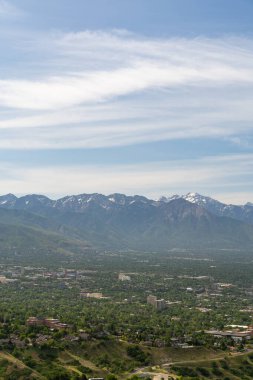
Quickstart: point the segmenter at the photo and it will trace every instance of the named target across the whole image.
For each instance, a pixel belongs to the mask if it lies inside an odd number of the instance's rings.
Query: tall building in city
[[[147,303],[153,306],[156,310],[161,311],[159,310],[164,310],[167,306],[166,301],[163,299],[157,299],[157,297],[152,295],[149,295],[147,298]]]

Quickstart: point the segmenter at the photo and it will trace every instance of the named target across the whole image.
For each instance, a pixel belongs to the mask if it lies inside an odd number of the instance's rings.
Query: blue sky
[[[251,0],[45,0],[0,0],[0,165],[0,185],[2,194],[12,192],[16,194],[43,193],[55,198],[68,194],[87,193],[91,192],[141,194],[154,198],[164,195],[194,191],[211,196],[228,203],[244,203],[253,199],[253,4]]]

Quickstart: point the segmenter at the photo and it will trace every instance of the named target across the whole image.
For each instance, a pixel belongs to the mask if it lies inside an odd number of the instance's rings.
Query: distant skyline
[[[0,0],[0,45],[1,49],[0,70],[0,192],[17,194],[40,193],[56,199],[65,195],[96,192],[106,194],[115,193],[138,194],[153,198],[191,192],[197,192],[228,203],[239,204],[253,201],[253,2],[249,0],[77,0],[45,0],[41,2],[34,0]]]

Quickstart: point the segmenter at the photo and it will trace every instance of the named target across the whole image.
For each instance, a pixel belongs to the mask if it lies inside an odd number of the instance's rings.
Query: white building
[[[130,276],[126,275],[123,273],[119,273],[118,278],[120,281],[131,281],[131,280]]]

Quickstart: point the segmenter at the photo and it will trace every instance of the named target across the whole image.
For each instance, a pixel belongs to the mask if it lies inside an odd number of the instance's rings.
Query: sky
[[[151,198],[196,192],[213,197],[226,203],[243,204],[253,200],[253,0],[7,0],[0,0],[0,194],[11,193],[18,195],[35,193],[57,198],[66,195],[97,192],[105,194],[120,193],[145,195]]]

